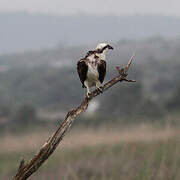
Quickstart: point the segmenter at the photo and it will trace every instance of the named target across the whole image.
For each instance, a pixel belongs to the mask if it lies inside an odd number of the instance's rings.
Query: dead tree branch
[[[127,73],[132,62],[134,55],[130,58],[130,59],[128,63],[125,67],[121,68],[118,66],[116,67],[119,73],[119,75],[108,82],[104,85],[102,89],[103,89],[101,93],[97,90],[95,90],[91,93],[89,98],[85,97],[80,105],[75,109],[70,110],[67,114],[65,119],[60,125],[56,131],[52,135],[45,143],[40,149],[38,152],[29,162],[25,163],[24,159],[21,160],[18,170],[16,174],[13,178],[13,180],[25,180],[38,170],[40,166],[44,163],[55,150],[61,141],[72,124],[74,120],[78,115],[86,110],[90,101],[95,97],[107,90],[117,83],[120,82],[124,81],[131,82],[135,82],[134,80],[130,80],[126,79],[126,78],[128,74]]]

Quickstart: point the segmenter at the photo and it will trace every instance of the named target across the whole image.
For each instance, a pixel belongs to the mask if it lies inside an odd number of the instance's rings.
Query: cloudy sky
[[[5,12],[24,11],[32,13],[37,13],[58,14],[60,15],[65,14],[69,14],[86,13],[102,15],[105,14],[125,15],[140,14],[158,14],[176,16],[180,17],[180,0],[0,0],[0,12]]]

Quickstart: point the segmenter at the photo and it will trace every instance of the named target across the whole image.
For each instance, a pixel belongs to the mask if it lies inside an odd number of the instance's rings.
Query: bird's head
[[[96,48],[97,49],[102,49],[107,50],[112,49],[114,48],[107,43],[99,43]]]
[[[96,50],[99,50],[101,52],[96,54],[98,57],[101,57],[99,58],[105,60],[105,53],[109,50],[113,50],[113,47],[107,43],[99,43],[96,48]]]

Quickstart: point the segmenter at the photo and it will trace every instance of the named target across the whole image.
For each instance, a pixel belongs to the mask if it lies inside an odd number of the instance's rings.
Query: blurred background
[[[180,180],[180,159],[179,155],[180,147],[179,141],[180,133],[179,111],[180,107],[180,15],[179,8],[180,4],[179,0],[153,0],[149,1],[139,0],[132,1],[112,0],[87,1],[81,0],[74,1],[70,0],[25,0],[0,0],[0,7],[0,179],[4,180],[9,179],[16,171],[22,156],[28,161],[63,120],[67,111],[79,105],[86,92],[82,87],[76,69],[76,64],[78,60],[85,56],[87,51],[94,49],[99,42],[109,42],[115,49],[107,54],[107,74],[105,82],[117,75],[115,65],[125,65],[133,53],[137,53],[129,73],[129,78],[136,79],[137,83],[121,83],[94,99],[87,111],[78,118],[58,149],[39,171],[29,179],[38,180],[60,179],[67,180],[120,180]]]

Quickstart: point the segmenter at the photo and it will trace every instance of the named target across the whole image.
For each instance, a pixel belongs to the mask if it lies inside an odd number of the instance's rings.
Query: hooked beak
[[[108,49],[109,49],[113,50],[114,48],[112,46],[108,45]]]

